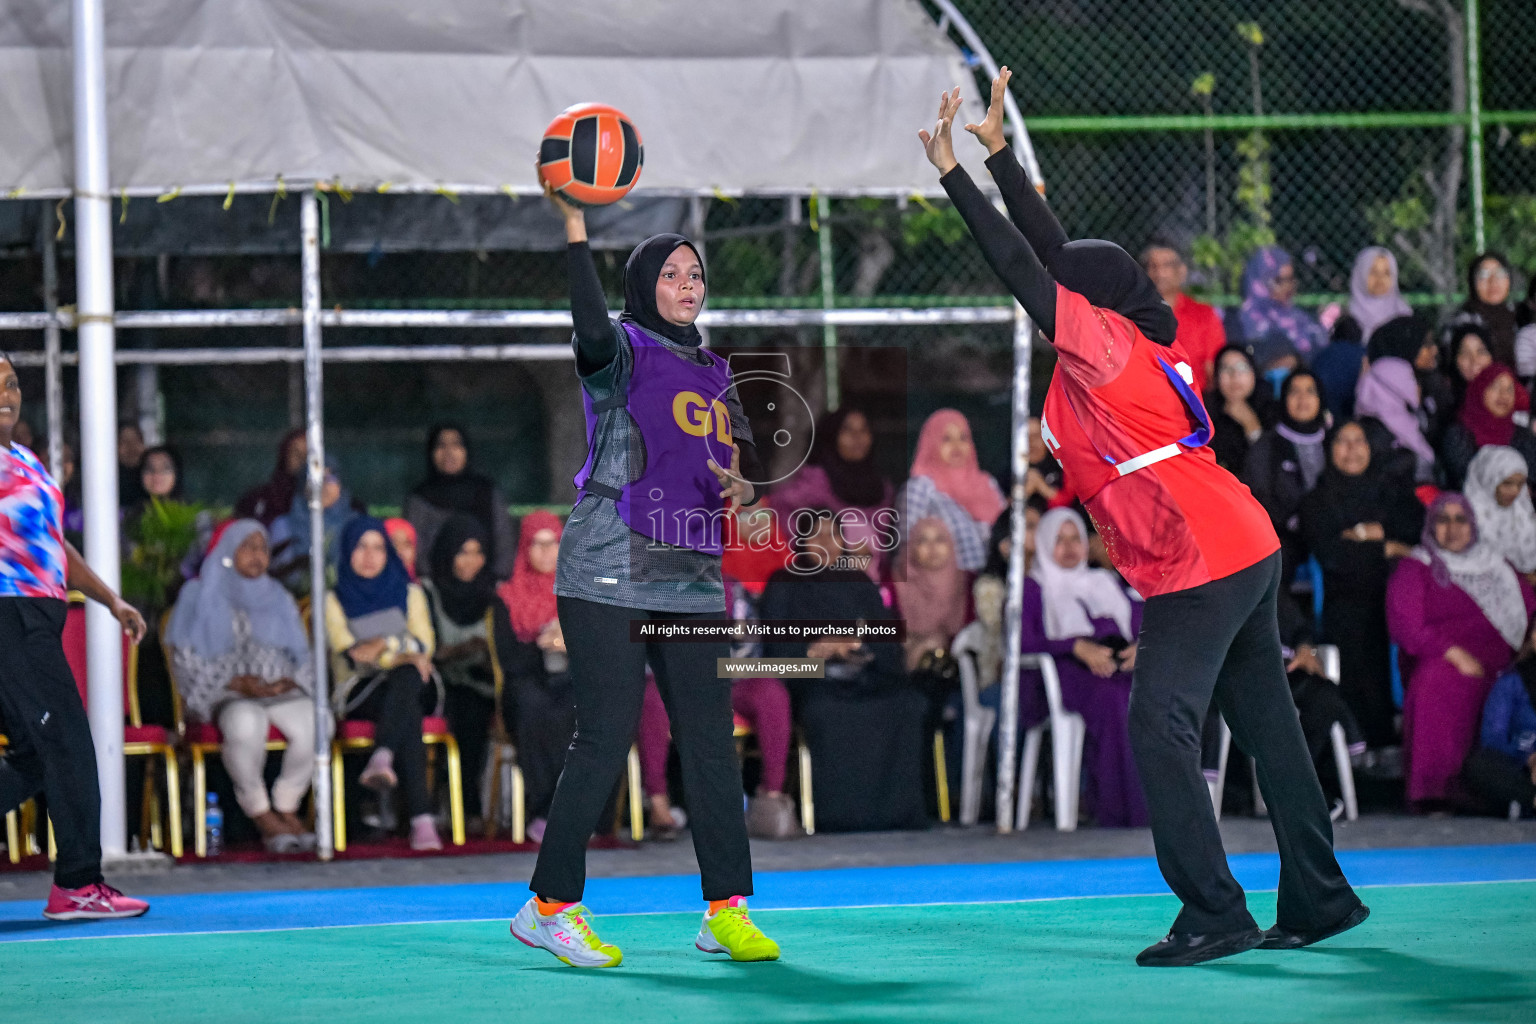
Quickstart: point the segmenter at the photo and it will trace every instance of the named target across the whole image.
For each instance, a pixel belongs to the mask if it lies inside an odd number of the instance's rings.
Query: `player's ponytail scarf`
[[[929,477],[938,489],[956,502],[976,521],[990,527],[1001,513],[1006,503],[996,482],[991,475],[980,469],[973,443],[961,465],[955,466],[944,461],[940,453],[943,435],[949,426],[957,424],[962,428],[968,442],[972,440],[970,425],[963,414],[953,409],[940,409],[929,416],[921,430],[916,454],[909,474],[913,477]]]

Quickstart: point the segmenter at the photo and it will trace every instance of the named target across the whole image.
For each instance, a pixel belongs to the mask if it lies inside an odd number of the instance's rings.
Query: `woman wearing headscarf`
[[[1417,809],[1432,808],[1459,797],[1458,774],[1474,747],[1483,705],[1496,678],[1511,664],[1527,638],[1536,596],[1495,547],[1481,539],[1470,503],[1461,495],[1447,492],[1430,505],[1421,542],[1394,572],[1387,594],[1387,612],[1393,638],[1407,660],[1403,714],[1404,752],[1408,802]]]
[[[271,527],[271,539],[274,566],[271,573],[293,592],[300,595],[307,594],[310,584],[309,559],[311,548],[311,526],[309,502],[299,496],[291,505],[287,514],[278,518]],[[351,494],[342,481],[334,459],[327,455],[325,472],[321,489],[324,559],[329,565],[337,562],[337,544],[345,526],[361,514]]]
[[[200,575],[185,585],[173,610],[166,636],[188,719],[218,725],[222,738],[221,755],[242,811],[253,821],[269,851],[281,853],[314,847],[315,838],[296,815],[313,778],[315,742],[314,677],[309,644],[296,603],[279,582],[268,575],[269,553],[267,530],[256,520],[245,518],[226,526],[202,565]],[[269,793],[264,777],[269,731],[274,727],[287,741],[280,772]]]
[[[1516,368],[1522,380],[1528,384],[1536,377],[1536,273],[1530,277],[1525,301],[1516,308],[1516,321],[1518,325],[1515,342]]]
[[[408,520],[396,516],[384,520],[388,538],[406,567],[412,582],[418,582],[416,570],[417,556],[419,548],[417,530]]]
[[[1086,732],[1083,781],[1084,810],[1104,827],[1141,827],[1147,825],[1147,811],[1130,744],[1128,713],[1142,607],[1131,600],[1118,576],[1108,570],[1091,568],[1086,557],[1087,525],[1073,509],[1052,509],[1041,518],[1036,537],[1037,554],[1024,590],[1021,652],[1050,654],[1055,658],[1064,707],[1084,717]],[[1035,712],[1030,717],[1037,721],[1044,713],[1044,701],[1038,693],[1026,704]],[[1038,676],[1031,672],[1033,689],[1039,690]]]
[[[1315,488],[1301,503],[1301,526],[1304,539],[1324,572],[1323,632],[1325,641],[1339,646],[1341,662],[1341,694],[1352,709],[1370,747],[1380,749],[1396,745],[1396,734],[1388,655],[1389,642],[1384,606],[1387,583],[1394,561],[1405,556],[1423,528],[1423,510],[1406,481],[1379,468],[1361,423],[1351,420],[1337,425],[1328,440],[1329,464]]]
[[[1383,357],[1373,362],[1356,385],[1355,416],[1367,433],[1378,462],[1389,463],[1378,467],[1390,474],[1402,476],[1414,482],[1423,483],[1433,479],[1436,453],[1424,435],[1419,418],[1420,402],[1419,385],[1412,365],[1398,357]]]
[[[1293,579],[1297,568],[1308,556],[1300,525],[1301,500],[1316,486],[1327,465],[1325,438],[1327,418],[1319,382],[1309,370],[1296,370],[1287,377],[1282,389],[1279,422],[1250,447],[1241,477],[1267,511],[1281,541],[1283,579]]]
[[[242,495],[235,505],[234,513],[237,518],[253,518],[269,529],[278,518],[287,514],[296,495],[301,494],[307,449],[305,428],[294,428],[284,435],[278,447],[276,463],[270,477],[266,482]]]
[[[941,409],[928,416],[920,432],[916,453],[898,501],[899,521],[903,526],[903,544],[911,543],[910,526],[928,517],[943,519],[953,539],[957,563],[962,570],[973,572],[984,566],[987,540],[992,525],[1007,503],[997,482],[990,474],[980,468],[968,420],[956,409]]]
[[[1052,344],[1059,358],[1045,402],[1043,435],[1098,525],[1115,567],[1146,600],[1130,715],[1131,737],[1163,875],[1184,906],[1167,936],[1136,957],[1143,966],[1186,966],[1264,946],[1295,949],[1357,925],[1369,914],[1338,868],[1325,798],[1306,762],[1306,748],[1287,684],[1275,622],[1280,573],[1279,541],[1261,504],[1210,454],[1211,417],[1192,385],[1193,371],[1174,342],[1178,324],[1136,259],[1106,240],[1070,240],[1007,146],[1003,126],[1008,70],[996,77],[986,120],[972,129],[990,153],[987,163],[1007,207],[1008,218],[995,209],[955,160],[951,136],[960,90],[943,98],[935,130],[920,135],[949,195],[990,264]],[[1243,745],[1256,757],[1276,833],[1285,836],[1277,924],[1261,933],[1228,866],[1199,763],[1199,733],[1213,696]]]
[[[1270,403],[1266,385],[1259,388],[1257,370],[1252,357],[1244,346],[1230,345],[1219,351],[1215,364],[1214,386],[1207,400],[1207,407],[1213,410],[1210,447],[1219,465],[1230,472],[1241,473],[1249,448],[1262,434]]]
[[[898,570],[899,574],[895,587],[901,614],[906,624],[906,669],[914,672],[925,655],[937,649],[947,649],[954,637],[967,622],[968,575],[958,567],[948,528],[941,518],[931,517],[920,521],[913,527],[911,544]]]
[[[1264,246],[1255,251],[1246,262],[1242,279],[1243,301],[1238,315],[1241,338],[1254,343],[1276,329],[1284,334],[1294,345],[1305,361],[1328,345],[1328,332],[1313,316],[1295,307],[1293,303],[1297,288],[1294,263],[1288,253],[1276,246]]]
[[[1470,325],[1481,327],[1486,334],[1489,351],[1494,360],[1514,370],[1517,364],[1516,337],[1518,326],[1515,310],[1511,302],[1512,270],[1509,261],[1501,252],[1489,251],[1478,255],[1468,267],[1468,297],[1450,321],[1451,330]]]
[[[1447,428],[1440,447],[1441,465],[1446,487],[1460,490],[1466,479],[1469,466],[1479,449],[1492,445],[1512,447],[1525,461],[1528,476],[1536,465],[1536,436],[1528,429],[1515,425],[1514,416],[1519,407],[1529,405],[1529,395],[1517,381],[1513,371],[1500,362],[1488,364],[1470,383],[1456,421]]]
[[[1459,404],[1461,395],[1449,376],[1440,369],[1441,353],[1429,324],[1415,316],[1401,316],[1381,324],[1373,335],[1365,354],[1369,364],[1386,357],[1400,358],[1413,366],[1420,393],[1419,416],[1424,435],[1431,445],[1437,447]]]
[[[422,737],[422,716],[439,708],[442,700],[432,660],[436,645],[428,602],[420,586],[412,584],[379,519],[357,515],[340,530],[336,588],[325,595],[326,637],[331,651],[332,703],[338,720],[361,718],[375,722],[375,747],[359,779],[361,786],[378,791],[382,802],[398,786],[410,823],[411,849],[441,850],[427,788],[427,762]]]
[[[509,579],[515,557],[512,526],[505,497],[491,479],[470,468],[471,447],[468,435],[460,424],[448,423],[434,426],[427,436],[427,477],[406,499],[401,515],[416,528],[419,541],[418,550],[426,559],[419,558],[415,573],[424,579],[431,576],[430,562],[436,533],[451,516],[461,514],[472,516],[483,526],[488,540],[486,554],[494,579]]]
[[[815,641],[766,639],[762,647],[766,659],[809,658],[825,660],[825,679],[785,681],[812,760],[817,831],[869,831],[925,827],[922,772],[928,701],[908,680],[899,644],[826,637]],[[822,509],[802,512],[795,526],[800,532],[792,565],[773,575],[757,606],[764,621],[788,619],[881,621],[893,619],[877,587],[865,573],[839,565],[846,550],[832,512]]]
[[[623,960],[619,948],[598,939],[583,905],[586,847],[624,763],[640,718],[647,663],[653,670],[679,746],[706,911],[695,943],[701,950],[749,961],[778,959],[779,947],[750,920],[745,901],[752,892],[751,854],[742,810],[729,681],[718,678],[717,660],[730,650],[725,638],[662,642],[642,637],[655,621],[719,620],[725,616],[721,520],[757,498],[752,480],[762,480],[750,429],[726,361],[706,349],[695,322],[706,300],[705,265],[696,245],[679,234],[654,235],[632,250],[624,271],[624,308],[617,323],[610,321],[581,209],[546,190],[564,221],[568,248],[576,371],[581,381],[588,442],[587,458],[574,480],[579,496],[562,535],[555,585],[559,618],[568,648],[579,726],[557,786],[530,888],[534,894],[511,923],[515,937],[574,966],[612,967]]]
[[[1457,409],[1464,402],[1467,389],[1472,381],[1494,361],[1490,348],[1491,343],[1487,331],[1477,323],[1465,323],[1451,328],[1445,351],[1445,364],[1443,371],[1451,383],[1455,393]]]
[[[859,513],[844,520],[845,534],[854,550],[872,556],[869,567],[872,578],[879,580],[889,546],[880,541],[881,518],[894,516],[889,511],[895,492],[889,480],[880,472],[873,454],[873,434],[868,414],[859,407],[846,404],[821,418],[807,465],[773,489],[773,505],[788,517],[798,509],[824,507],[840,513],[851,509]]]
[[[501,711],[508,734],[515,739],[519,766],[524,774],[526,812],[530,820],[528,833],[535,843],[541,841],[558,779],[575,732],[576,712],[567,649],[559,618],[555,588],[557,561],[563,526],[558,516],[539,509],[522,518],[512,578],[498,587],[497,593],[508,612],[514,639],[505,652],[505,680]]]
[[[492,657],[510,650],[510,623],[497,592],[486,554],[490,544],[484,527],[475,517],[462,513],[451,516],[438,530],[431,554],[431,576],[420,584],[428,599],[436,645],[432,660],[444,684],[444,713],[460,748],[466,799],[470,808],[480,808],[488,816],[496,809],[483,807],[482,784],[490,727],[495,712],[496,680]]]
[[[1355,319],[1361,330],[1362,340],[1368,344],[1379,327],[1389,321],[1399,317],[1411,316],[1412,310],[1402,297],[1399,288],[1397,260],[1391,251],[1382,246],[1372,246],[1364,249],[1358,254],[1352,270],[1350,282],[1350,298],[1347,308],[1347,315]]]
[[[1507,446],[1490,445],[1480,449],[1469,465],[1464,491],[1476,518],[1480,542],[1501,553],[1518,572],[1530,579],[1536,572],[1536,511],[1527,485],[1529,472],[1527,462],[1519,452]]]

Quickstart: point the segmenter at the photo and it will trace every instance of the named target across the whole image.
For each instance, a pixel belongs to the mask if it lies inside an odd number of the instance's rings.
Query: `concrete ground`
[[[969,829],[943,825],[924,832],[825,834],[784,842],[752,841],[753,861],[757,871],[790,871],[848,867],[1144,857],[1154,854],[1150,833],[1144,829],[1085,829],[1062,834],[1036,824],[1025,832],[1000,837],[988,825]],[[334,862],[230,863],[108,869],[108,878],[135,895],[235,891],[323,889],[504,881],[521,886],[532,873],[535,856],[532,852],[475,856]],[[1336,842],[1341,850],[1493,844],[1536,843],[1536,819],[1513,823],[1494,818],[1430,817],[1380,814],[1335,824]],[[698,868],[687,836],[674,842],[647,842],[630,848],[589,851],[589,876],[608,877],[691,874]],[[1274,852],[1274,838],[1267,819],[1228,817],[1220,823],[1228,853]],[[42,872],[0,874],[0,901],[46,898],[50,876]]]

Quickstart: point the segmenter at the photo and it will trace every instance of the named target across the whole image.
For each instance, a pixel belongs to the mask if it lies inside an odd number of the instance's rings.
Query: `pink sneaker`
[[[398,785],[398,780],[392,766],[392,751],[386,748],[377,748],[368,761],[359,779],[359,784],[363,787],[382,792],[392,790]]]
[[[150,908],[147,902],[129,897],[105,883],[95,883],[78,889],[64,889],[56,885],[52,887],[49,900],[44,912],[44,917],[53,920],[73,920],[127,918],[143,915]]]
[[[430,814],[422,814],[411,819],[411,829],[410,848],[414,851],[439,851],[443,849],[443,845],[435,827],[434,820]]]

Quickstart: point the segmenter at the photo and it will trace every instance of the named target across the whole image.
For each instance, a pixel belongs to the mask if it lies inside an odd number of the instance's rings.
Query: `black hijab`
[[[1517,330],[1515,311],[1508,297],[1503,304],[1488,304],[1477,295],[1477,276],[1479,267],[1486,261],[1496,261],[1510,277],[1513,286],[1511,263],[1502,253],[1490,250],[1477,255],[1469,265],[1467,278],[1468,296],[1462,308],[1477,315],[1487,332],[1490,351],[1496,360],[1513,368],[1514,362],[1514,336]]]
[[[459,423],[445,422],[433,426],[428,434],[426,446],[427,479],[416,487],[412,493],[438,508],[450,512],[465,513],[476,518],[488,532],[493,528],[494,484],[490,479],[470,469],[468,460],[474,454],[468,435]],[[444,474],[437,469],[433,454],[442,435],[449,431],[457,432],[467,452],[465,469],[455,474]],[[487,547],[488,558],[494,553]]]
[[[1372,335],[1367,345],[1367,358],[1372,362],[1384,357],[1400,358],[1413,365],[1421,349],[1427,344],[1428,326],[1418,316],[1408,315],[1395,318],[1380,325]]]
[[[620,322],[630,322],[681,345],[696,347],[702,345],[702,336],[694,325],[681,326],[673,324],[663,318],[657,309],[655,297],[656,284],[668,257],[679,246],[688,246],[699,260],[701,277],[703,277],[703,260],[697,248],[690,240],[679,234],[664,233],[649,237],[633,250],[626,263],[624,274],[624,307],[620,317]]]
[[[1052,276],[1064,287],[1083,296],[1093,305],[1113,310],[1133,322],[1147,338],[1161,345],[1172,345],[1178,326],[1173,311],[1163,299],[1141,265],[1126,251],[1112,242],[1096,239],[1070,241],[1050,251],[1045,263]]]
[[[1327,409],[1326,396],[1322,383],[1312,371],[1303,368],[1292,371],[1284,380],[1281,389],[1279,421],[1298,434],[1311,435],[1326,428]],[[1292,384],[1301,379],[1311,379],[1317,389],[1319,400],[1319,411],[1312,419],[1305,421],[1295,420],[1289,412],[1287,398]]]
[[[432,585],[440,598],[444,614],[459,626],[470,626],[484,617],[495,595],[495,582],[491,566],[488,531],[471,515],[455,514],[441,527],[435,537],[430,555]],[[458,579],[453,570],[453,563],[464,545],[471,539],[478,541],[486,558],[481,570],[474,579],[466,583]]]
[[[831,488],[836,497],[847,505],[866,508],[878,506],[885,499],[886,483],[874,461],[873,446],[863,459],[853,462],[844,459],[838,451],[838,437],[848,417],[854,413],[862,414],[869,423],[869,415],[858,406],[846,405],[824,416],[818,426],[811,462],[821,467],[827,475]]]

